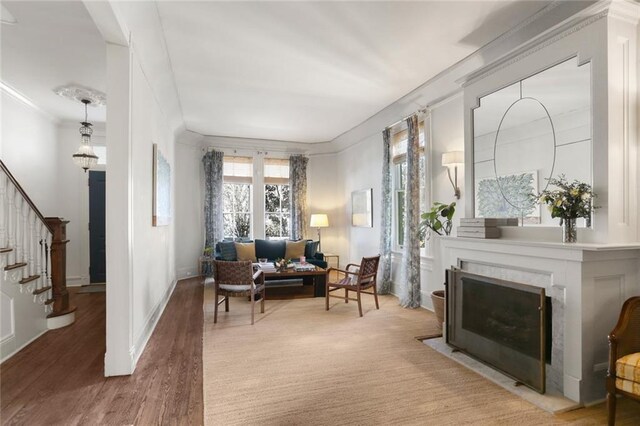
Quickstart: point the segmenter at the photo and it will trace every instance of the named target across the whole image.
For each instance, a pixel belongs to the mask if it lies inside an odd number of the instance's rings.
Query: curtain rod
[[[414,115],[417,115],[421,113],[426,113],[427,109],[426,107],[421,109],[420,109],[408,115],[385,127],[384,130],[389,129],[406,120]]]

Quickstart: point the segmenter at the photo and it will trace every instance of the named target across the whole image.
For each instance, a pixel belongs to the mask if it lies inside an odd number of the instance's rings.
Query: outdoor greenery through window
[[[290,236],[290,225],[289,221],[290,209],[289,165],[289,161],[285,159],[281,159],[265,158],[264,167],[265,193],[265,237],[270,239],[287,238]]]
[[[223,206],[224,234],[224,238],[249,238],[252,234],[252,185],[253,167],[252,158],[248,157],[230,157],[224,156],[224,183]]]
[[[402,247],[404,243],[405,213],[405,188],[407,173],[407,160],[406,156],[407,150],[408,133],[406,129],[396,133],[392,136],[391,151],[393,166],[394,206],[393,216],[394,220],[394,227],[395,243],[397,247]],[[419,140],[420,148],[419,169],[420,191],[420,213],[426,211],[426,170],[424,122],[420,122],[419,127]],[[421,247],[425,247],[425,242],[421,240]]]

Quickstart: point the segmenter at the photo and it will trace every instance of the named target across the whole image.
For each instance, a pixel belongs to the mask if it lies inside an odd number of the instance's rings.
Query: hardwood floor
[[[105,342],[105,293],[72,294],[72,303],[78,306],[76,323],[66,328],[50,331],[3,364],[0,373],[0,408],[2,424],[48,425],[53,424],[73,425],[78,424],[203,424],[202,365],[203,287],[199,278],[179,282],[132,376],[108,378],[103,377]]]

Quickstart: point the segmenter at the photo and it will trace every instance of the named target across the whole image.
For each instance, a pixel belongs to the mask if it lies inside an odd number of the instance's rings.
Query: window
[[[290,237],[290,226],[289,222],[290,206],[289,165],[288,159],[281,159],[265,158],[264,163],[264,177],[265,189],[264,193],[265,219],[265,237],[273,239],[286,238]]]
[[[407,172],[407,162],[406,155],[407,151],[408,133],[407,129],[393,134],[391,144],[392,167],[394,194],[394,211],[393,209],[395,243],[396,247],[402,247],[404,243],[405,211],[405,187]],[[420,191],[420,213],[426,211],[426,171],[424,122],[420,122],[419,127],[419,142],[420,146],[419,169]],[[421,240],[421,247],[425,247],[425,242]]]
[[[223,211],[224,229],[224,234],[225,238],[249,238],[252,234],[252,202],[253,162],[251,157],[229,157],[225,156],[223,173],[224,177]]]

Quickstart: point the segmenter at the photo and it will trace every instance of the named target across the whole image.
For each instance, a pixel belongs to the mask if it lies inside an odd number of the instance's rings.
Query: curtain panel
[[[210,247],[215,248],[216,243],[224,239],[223,209],[223,178],[224,156],[223,152],[213,150],[206,153],[202,159],[204,167],[205,183],[204,217],[205,225],[205,247]]]
[[[291,240],[303,239],[307,228],[307,210],[306,206],[307,184],[307,168],[308,158],[301,155],[292,155],[289,160],[289,177],[290,185],[291,217],[290,221],[291,225]]]
[[[401,287],[400,303],[403,307],[416,308],[420,306],[420,244],[419,240],[420,202],[419,161],[420,152],[419,139],[419,129],[417,115],[414,115],[407,119],[408,130],[407,153],[407,172],[405,192],[405,218],[404,241],[400,283]]]
[[[391,258],[392,248],[392,205],[393,201],[392,186],[390,131],[388,128],[383,131],[383,154],[382,177],[381,202],[381,234],[380,249],[381,257],[380,262],[381,268],[378,292],[381,294],[389,294],[391,291],[391,280],[392,262]]]

